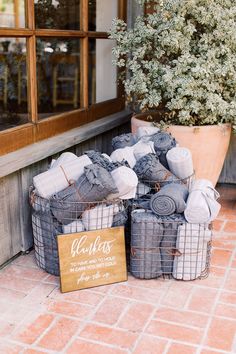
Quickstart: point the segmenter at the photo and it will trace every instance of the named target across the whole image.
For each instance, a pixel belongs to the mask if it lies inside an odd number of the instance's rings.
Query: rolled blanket
[[[110,156],[106,155],[94,150],[90,150],[85,152],[85,154],[89,157],[92,162],[92,163],[97,164],[104,168],[108,171],[111,172],[114,168],[115,170],[116,166],[109,157]]]
[[[52,159],[50,164],[49,165],[49,169],[53,168],[53,166],[56,161],[56,159]]]
[[[152,141],[145,141],[144,139],[140,139],[134,146],[133,144],[133,150],[136,161],[137,161],[144,156],[150,153],[155,153],[154,144]]]
[[[151,137],[151,139],[154,143],[154,147],[157,155],[158,155],[159,159],[163,166],[164,166],[168,169],[169,168],[168,163],[166,157],[167,152],[171,149],[176,146],[176,141],[169,133],[165,132],[158,132]]]
[[[92,164],[84,168],[84,174],[73,184],[62,191],[54,195],[50,200],[52,213],[62,224],[69,224],[73,220],[77,219],[88,207],[91,207],[91,202],[95,202],[104,200],[109,194],[114,193],[119,193],[112,178],[111,174],[102,167],[96,164]]]
[[[133,148],[131,147],[124,147],[126,148],[118,149],[112,152],[111,156],[110,156],[113,162],[123,162],[123,160],[127,161],[130,167],[133,168],[136,162],[135,156],[134,155]]]
[[[109,155],[105,154],[107,153],[102,153],[102,156],[109,160],[109,162],[112,162],[112,160]]]
[[[179,224],[180,225],[187,223],[183,215],[184,214],[172,214],[174,215],[158,217],[158,221],[163,228],[163,236],[161,239],[160,245],[161,263],[162,273],[166,275],[170,275],[172,272],[173,268],[174,256],[176,252],[176,243]]]
[[[108,200],[115,199],[115,198],[126,199],[130,199],[135,198],[138,182],[138,178],[135,172],[130,168],[123,166],[117,168],[111,172],[112,177],[118,190],[118,194],[112,194],[107,197]]]
[[[152,187],[154,187],[156,183],[159,183],[161,187],[162,186],[169,183],[174,182],[178,182],[179,181],[177,177],[175,176],[161,164],[158,158],[155,154],[147,154],[138,160],[134,167],[134,171],[142,182],[143,182],[147,181],[148,185]]]
[[[129,147],[135,144],[136,142],[135,136],[131,133],[127,133],[129,134],[122,134],[113,138],[112,141],[112,146],[113,150],[119,149],[122,148]]]
[[[105,228],[109,228],[112,226],[114,214],[118,212],[120,207],[116,204],[111,205],[107,206],[106,204],[102,204],[102,205],[97,206],[94,208],[89,209],[84,211],[82,215],[82,220],[86,230],[88,231],[101,229]]]
[[[68,162],[74,161],[78,159],[78,157],[74,154],[70,152],[65,152],[60,155],[60,156],[53,164],[50,168],[55,168]]]
[[[147,126],[142,126],[137,129],[136,135],[137,139],[139,139],[143,137],[144,136],[150,136],[155,134],[159,132],[160,130],[160,129],[154,126],[149,127]]]
[[[158,215],[163,216],[167,216],[176,213],[183,213],[186,207],[186,203],[188,196],[188,189],[182,184],[173,183],[163,186],[161,190],[152,196],[150,202],[150,207],[153,212]]]
[[[207,255],[208,243],[211,239],[211,232],[206,225],[196,224],[190,224],[186,223],[179,226],[178,230],[176,246],[177,251],[174,259],[173,270],[172,276],[176,279],[189,280],[193,280],[199,278],[203,274],[207,267]]]
[[[130,270],[133,275],[138,278],[145,279],[150,279],[158,277],[162,274],[161,265],[160,245],[161,239],[163,235],[163,226],[160,222],[159,224],[157,218],[152,212],[141,209],[140,210],[136,210],[131,213],[131,247]]]
[[[176,176],[181,179],[185,179],[193,175],[194,170],[193,169],[193,164],[191,151],[189,149],[181,147],[175,147],[173,148],[167,152],[166,156],[170,171]]]
[[[211,182],[207,180],[203,179],[199,179],[194,181],[191,187],[190,192],[187,203],[187,206],[184,212],[186,220],[190,223],[196,223],[194,224],[203,223],[208,223],[214,220],[217,216],[220,210],[221,206],[217,201],[220,195],[214,188]]]
[[[123,211],[122,209],[117,213],[114,215],[113,220],[112,227],[125,226],[128,220],[128,214],[127,212],[123,207]]]
[[[62,227],[63,231],[64,234],[68,234],[73,233],[82,232],[86,229],[85,228],[81,220],[76,220],[71,223],[67,225],[63,225]]]
[[[44,198],[50,198],[52,195],[57,193],[68,187],[70,180],[77,180],[84,172],[84,167],[92,163],[88,156],[84,155],[72,161],[67,162],[57,167],[51,169],[38,175],[33,178],[33,183],[36,189],[36,193],[40,196]]]

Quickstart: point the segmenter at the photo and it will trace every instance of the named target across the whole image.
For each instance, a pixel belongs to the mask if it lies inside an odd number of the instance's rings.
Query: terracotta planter
[[[227,152],[230,140],[231,132],[231,124],[221,124],[223,125],[201,126],[193,127],[173,125],[166,129],[176,138],[176,139],[180,146],[186,147],[190,149],[192,153],[195,172],[196,174],[196,178],[205,178],[210,180],[215,187],[221,172]],[[132,117],[131,124],[132,132],[135,133],[139,126],[146,125],[152,126],[152,122],[144,120],[146,115],[143,114]],[[152,118],[158,117],[158,114],[154,114]]]

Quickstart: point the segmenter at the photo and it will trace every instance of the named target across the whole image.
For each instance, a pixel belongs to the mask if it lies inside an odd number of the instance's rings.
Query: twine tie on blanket
[[[68,178],[66,173],[62,165],[58,166],[60,167],[68,184],[69,186],[75,183],[75,181],[71,179],[70,181],[69,178]]]

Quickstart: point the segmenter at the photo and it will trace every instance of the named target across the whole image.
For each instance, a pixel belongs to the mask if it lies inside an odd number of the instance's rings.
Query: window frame
[[[121,111],[125,106],[123,87],[117,86],[117,98],[94,104],[89,106],[88,100],[89,94],[88,72],[89,62],[89,38],[102,39],[108,39],[108,32],[97,32],[88,30],[88,0],[81,0],[80,7],[80,30],[37,29],[35,28],[34,7],[34,0],[25,0],[25,16],[26,28],[0,28],[0,37],[26,38],[27,46],[27,52],[26,56],[28,89],[27,90],[28,102],[29,122],[0,132],[0,156],[16,150],[28,145],[48,138],[93,121],[105,116]],[[46,37],[79,38],[81,41],[81,47],[80,51],[81,55],[80,68],[81,78],[80,82],[81,94],[81,108],[51,116],[42,120],[38,120],[37,103],[37,87],[36,64],[36,41],[37,37]],[[127,12],[127,0],[118,0],[118,17],[126,20]]]

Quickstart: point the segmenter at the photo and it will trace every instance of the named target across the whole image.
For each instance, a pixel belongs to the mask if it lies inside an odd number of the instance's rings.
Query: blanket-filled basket
[[[130,270],[131,274],[137,278],[144,279],[153,279],[161,276],[170,278],[171,277],[180,280],[193,280],[207,277],[209,273],[212,234],[211,224],[188,224],[181,214],[174,214],[164,218],[156,215],[149,210],[134,208],[131,214],[131,245]]]
[[[127,219],[127,208],[121,199],[97,202],[69,202],[56,204],[52,199],[47,199],[40,197],[30,188],[30,203],[32,207],[32,223],[34,242],[35,254],[37,265],[49,273],[55,275],[59,276],[59,261],[57,241],[57,235],[62,234],[69,234],[77,232],[89,231],[119,226],[125,226]]]

